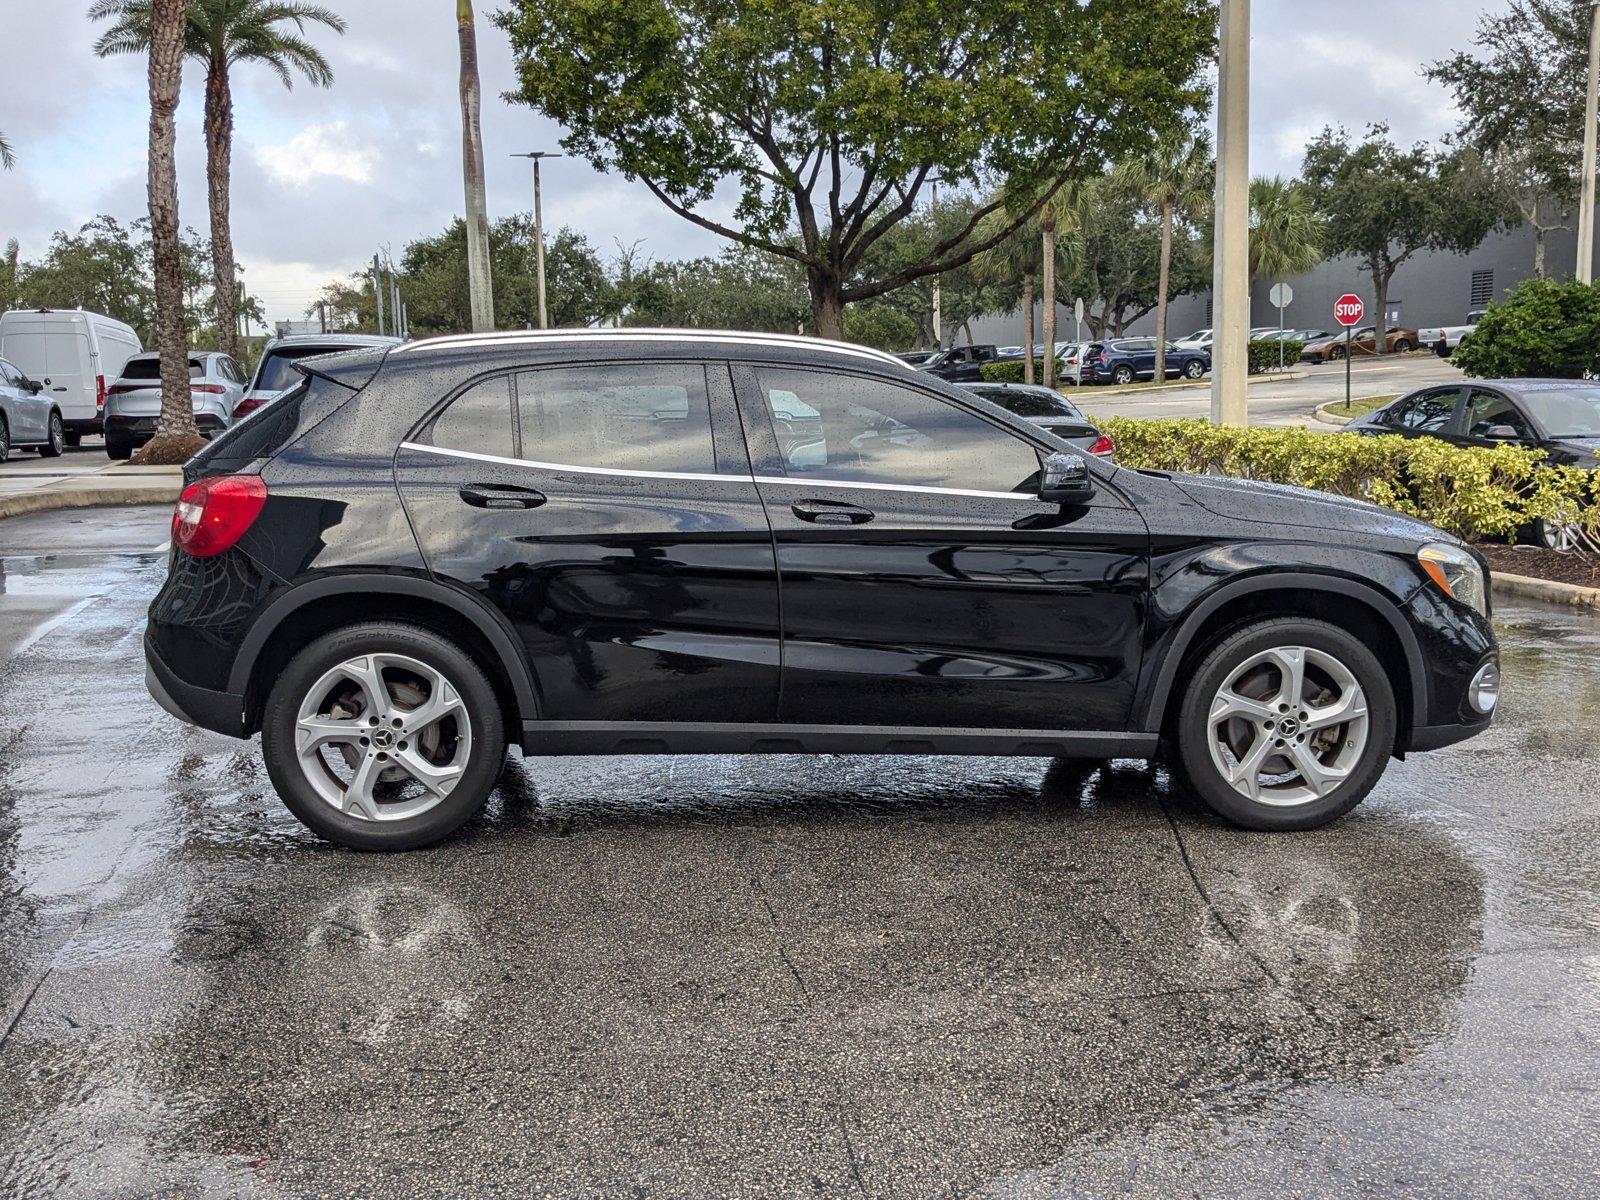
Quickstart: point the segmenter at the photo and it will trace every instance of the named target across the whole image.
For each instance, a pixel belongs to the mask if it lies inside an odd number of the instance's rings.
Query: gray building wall
[[[1462,324],[1468,311],[1477,306],[1474,287],[1497,300],[1533,273],[1534,241],[1531,229],[1525,227],[1493,235],[1467,255],[1422,252],[1400,266],[1389,288],[1389,309],[1407,327]],[[1368,307],[1367,321],[1372,321],[1375,298],[1371,280],[1357,260],[1349,257],[1326,261],[1311,271],[1288,279],[1296,296],[1283,315],[1286,327],[1336,330],[1332,314],[1333,302],[1347,291],[1362,296]],[[1169,336],[1175,339],[1211,325],[1210,291],[1175,299],[1169,306]],[[1021,344],[1026,336],[1022,312],[973,322],[973,338],[978,343]],[[1560,229],[1546,236],[1547,271],[1559,279],[1573,273],[1576,254],[1576,232]],[[1274,280],[1258,280],[1252,295],[1252,326],[1277,326],[1279,314],[1267,298]],[[1058,306],[1058,338],[1070,340],[1075,332],[1070,308]],[[1156,332],[1153,312],[1130,326],[1128,333],[1146,335]],[[1036,338],[1043,340],[1042,305],[1036,313]]]

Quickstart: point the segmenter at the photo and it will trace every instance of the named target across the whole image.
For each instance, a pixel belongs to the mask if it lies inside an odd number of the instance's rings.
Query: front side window
[[[512,406],[511,376],[503,375],[478,382],[462,393],[437,417],[429,433],[431,444],[442,448],[506,458],[515,457],[514,413]]]
[[[8,362],[0,359],[0,384],[12,387],[21,388],[23,384],[23,376]]]
[[[622,470],[707,474],[717,472],[705,368],[689,364],[622,363],[578,366],[524,372],[516,377],[521,429],[521,457],[544,463]]]
[[[799,478],[986,491],[1030,491],[1038,470],[1037,455],[1025,441],[954,405],[926,394],[881,381],[800,369],[766,368],[757,370],[758,386],[776,427],[787,476]]]
[[[1490,430],[1498,426],[1505,426],[1514,429],[1519,440],[1530,441],[1534,440],[1533,432],[1523,415],[1511,401],[1500,393],[1475,387],[1470,394],[1467,408],[1466,429],[1468,437],[1488,440]]]
[[[1421,433],[1442,433],[1449,427],[1459,393],[1457,389],[1426,393],[1398,405],[1392,414],[1392,423],[1402,428]]]

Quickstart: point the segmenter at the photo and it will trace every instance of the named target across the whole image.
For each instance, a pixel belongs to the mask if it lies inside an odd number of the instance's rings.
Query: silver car
[[[104,432],[107,455],[113,459],[126,459],[153,436],[161,406],[160,364],[158,351],[135,355],[125,364],[121,377],[108,389],[104,411]],[[191,351],[188,362],[192,408],[197,428],[207,438],[226,429],[244,393],[244,371],[232,358],[219,352]]]
[[[959,385],[966,390],[1010,412],[1046,429],[1084,452],[1108,461],[1115,459],[1115,443],[1111,437],[1103,433],[1069,400],[1049,388],[1033,385],[984,382]]]
[[[7,461],[13,448],[34,447],[45,457],[58,457],[64,452],[65,436],[62,415],[54,400],[43,394],[43,383],[31,380],[9,361],[0,358],[0,463]]]

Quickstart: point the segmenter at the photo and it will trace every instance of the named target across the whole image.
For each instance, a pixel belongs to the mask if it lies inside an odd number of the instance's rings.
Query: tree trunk
[[[1165,382],[1166,376],[1167,313],[1173,233],[1173,204],[1163,201],[1159,269],[1155,368],[1153,378],[1157,382]]]
[[[1029,270],[1024,273],[1024,287],[1023,300],[1026,316],[1026,339],[1024,347],[1024,382],[1031,386],[1035,381],[1034,358],[1035,330],[1035,271]]]
[[[1042,231],[1044,328],[1043,338],[1044,352],[1043,385],[1054,389],[1058,384],[1057,365],[1054,350],[1057,322],[1056,315],[1055,231],[1053,223],[1044,223]],[[1031,356],[1031,345],[1028,350]]]
[[[467,249],[472,330],[476,332],[492,331],[495,327],[480,112],[481,92],[476,45],[475,22],[471,0],[457,0],[458,33],[460,57],[460,98],[463,132],[463,166],[465,193]]]
[[[1548,278],[1546,256],[1546,230],[1535,222],[1533,226],[1534,240],[1534,273],[1536,278],[1543,280]]]
[[[1374,339],[1373,354],[1384,355],[1388,351],[1386,308],[1387,293],[1390,280],[1389,276],[1383,269],[1374,269],[1373,274],[1376,308],[1373,325],[1374,329]]]
[[[233,128],[231,91],[227,62],[210,63],[207,76],[204,120],[207,149],[207,176],[214,287],[218,328],[218,350],[238,360],[237,299],[236,265],[231,237],[231,147]]]
[[[151,0],[148,81],[150,105],[147,185],[154,264],[154,283],[162,397],[155,435],[134,460],[147,463],[182,463],[204,444],[194,422],[188,368],[188,349],[180,252],[177,180],[175,158],[175,114],[179,103],[186,27],[187,0]]]
[[[837,341],[843,341],[842,317],[844,308],[842,289],[837,276],[831,273],[815,270],[808,270],[808,283],[811,296],[813,320],[817,337]]]

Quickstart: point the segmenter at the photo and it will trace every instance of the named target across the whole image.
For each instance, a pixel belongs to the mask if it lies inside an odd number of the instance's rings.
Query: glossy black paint
[[[234,549],[206,561],[175,554],[167,583],[151,607],[147,649],[173,694],[202,694],[207,726],[248,735],[282,656],[329,623],[376,613],[459,629],[499,673],[530,750],[802,748],[993,752],[995,746],[1148,752],[1208,630],[1244,611],[1365,613],[1408,706],[1400,750],[1482,727],[1464,706],[1467,680],[1495,646],[1488,620],[1433,590],[1416,565],[1416,548],[1449,536],[1388,510],[1298,489],[1136,472],[1090,461],[1096,491],[1088,504],[1048,504],[1027,493],[968,495],[912,488],[816,487],[774,468],[777,439],[751,388],[753,366],[777,363],[851,373],[923,391],[1002,427],[1042,456],[1072,449],[1053,434],[964,390],[874,356],[788,341],[578,336],[446,342],[311,363],[311,390],[282,406],[283,445],[243,463],[249,421],[214,444],[188,472],[259,471],[271,491],[264,513]],[[552,364],[666,360],[705,363],[711,380],[716,474],[702,477],[570,471],[519,460],[467,458],[409,446],[453,395],[485,376]],[[487,507],[471,497],[507,491],[544,497],[532,508]],[[806,504],[838,506],[837,525],[802,517]]]
[[[1507,442],[1544,452],[1553,465],[1578,467],[1592,470],[1600,468],[1600,437],[1557,437],[1540,421],[1537,408],[1527,406],[1525,394],[1542,387],[1569,387],[1583,382],[1567,380],[1491,380],[1419,389],[1356,419],[1344,428],[1349,432],[1369,436],[1390,434],[1409,437],[1432,436],[1459,446],[1486,448]],[[1489,438],[1470,426],[1467,414],[1471,396],[1476,392],[1487,392],[1501,397],[1514,408],[1522,426],[1513,438]],[[1452,407],[1447,420],[1437,429],[1420,429],[1406,425],[1399,415],[1425,393]]]

